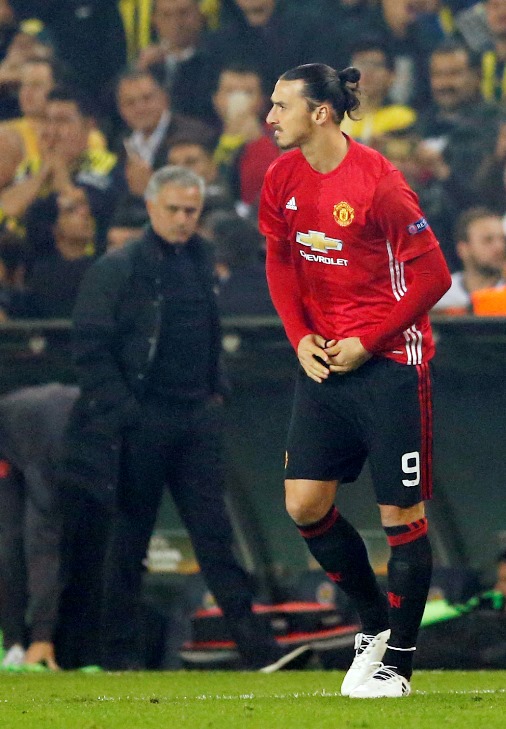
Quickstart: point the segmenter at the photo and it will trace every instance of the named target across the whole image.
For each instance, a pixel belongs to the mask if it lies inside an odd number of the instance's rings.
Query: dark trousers
[[[145,407],[139,427],[131,430],[126,435],[117,513],[113,519],[109,549],[105,570],[104,642],[106,653],[104,664],[112,668],[137,664],[139,655],[140,597],[144,559],[165,486],[169,488],[172,498],[187,529],[205,581],[228,620],[229,627],[247,663],[252,666],[257,662],[261,665],[276,656],[278,649],[273,637],[253,625],[250,609],[252,598],[248,577],[233,555],[233,533],[225,505],[223,489],[222,436],[222,408],[211,404],[197,404],[163,408],[157,404]]]
[[[0,578],[2,582],[1,626],[3,631],[4,646],[8,648],[17,643],[52,640],[57,616],[59,589],[60,543],[60,521],[54,490],[51,483],[43,477],[38,469],[29,465],[23,474],[11,466],[9,472],[0,478]]]
[[[84,666],[100,664],[102,660],[101,637],[103,594],[103,568],[108,540],[111,515],[100,503],[80,489],[62,488],[60,499],[63,523],[61,550],[61,578],[62,588],[55,642],[57,662],[63,669],[76,669]]]

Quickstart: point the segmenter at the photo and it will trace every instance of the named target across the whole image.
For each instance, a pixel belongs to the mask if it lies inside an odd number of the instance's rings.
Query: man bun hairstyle
[[[359,89],[359,84],[361,73],[358,68],[350,66],[339,72],[338,75],[343,93],[346,99],[347,103],[345,111],[349,116],[360,106],[360,101],[358,97]]]
[[[303,94],[306,99],[311,110],[328,101],[333,109],[335,122],[339,124],[346,113],[353,119],[352,113],[360,106],[359,90],[360,71],[354,67],[347,67],[339,72],[326,64],[316,63],[302,65],[289,70],[279,78],[284,81],[301,80],[305,83]]]

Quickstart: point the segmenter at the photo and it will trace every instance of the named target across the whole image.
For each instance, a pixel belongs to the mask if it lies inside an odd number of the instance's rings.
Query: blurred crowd
[[[422,209],[438,237],[453,275],[453,287],[437,309],[444,313],[505,313],[506,115],[506,0],[161,0],[0,0],[0,318],[69,318],[82,275],[96,256],[139,236],[148,219],[143,194],[152,172],[168,163],[185,166],[201,175],[208,185],[200,232],[215,244],[216,285],[223,314],[274,314],[263,276],[263,241],[258,231],[256,210],[264,172],[279,153],[265,119],[273,86],[280,73],[303,62],[323,62],[337,68],[355,65],[361,72],[361,110],[357,122],[344,118],[343,132],[379,150],[397,165],[420,197]]]
[[[98,256],[142,236],[149,219],[144,193],[154,171],[171,164],[184,167],[205,179],[206,193],[198,233],[213,245],[214,282],[222,315],[275,315],[264,275],[264,243],[257,226],[257,207],[265,171],[280,153],[265,119],[274,82],[282,72],[301,63],[322,62],[340,69],[352,65],[361,70],[361,109],[356,121],[345,118],[341,129],[352,137],[379,150],[399,168],[419,196],[422,209],[438,237],[452,273],[452,287],[434,309],[434,314],[506,314],[506,0],[121,0],[0,0],[0,319],[70,319],[83,275]],[[43,662],[56,669],[53,638],[59,618],[59,662],[64,668],[96,663],[99,640],[88,639],[98,620],[100,549],[89,555],[97,533],[108,532],[99,508],[86,504],[88,530],[78,520],[74,502],[62,505],[62,526],[54,520],[56,498],[50,475],[61,456],[59,449],[65,421],[78,395],[77,387],[52,384],[0,399],[0,530],[4,577],[13,597],[1,620],[9,664]],[[86,589],[76,593],[66,588],[58,618],[58,572],[61,568],[70,586],[73,569]],[[502,591],[503,572],[499,570],[496,590]],[[62,644],[77,652],[67,656]],[[59,565],[61,531],[63,566]],[[27,599],[30,624],[25,624]]]

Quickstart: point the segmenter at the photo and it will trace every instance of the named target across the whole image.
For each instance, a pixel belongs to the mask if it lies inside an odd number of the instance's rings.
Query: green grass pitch
[[[412,683],[413,695],[402,699],[354,700],[339,696],[342,673],[330,671],[283,672],[267,676],[255,673],[194,671],[190,672],[146,672],[117,674],[49,673],[0,673],[0,728],[5,729],[238,729],[439,729],[503,729],[506,725],[506,671],[460,672],[416,672]]]

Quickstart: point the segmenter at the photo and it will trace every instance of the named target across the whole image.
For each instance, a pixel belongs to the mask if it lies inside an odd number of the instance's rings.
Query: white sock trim
[[[416,651],[416,646],[414,647],[406,648],[402,648],[394,647],[390,645],[387,645],[388,649],[391,650],[397,651],[408,652]]]

